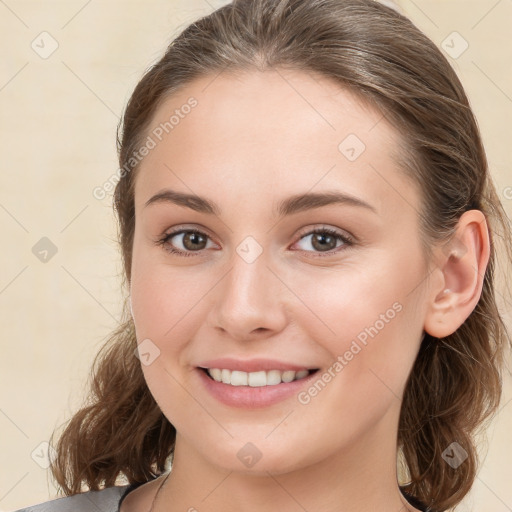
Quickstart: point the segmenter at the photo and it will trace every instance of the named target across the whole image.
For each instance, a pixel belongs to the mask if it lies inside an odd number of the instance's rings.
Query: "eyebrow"
[[[333,192],[311,193],[306,193],[294,195],[279,202],[273,212],[274,216],[282,217],[309,210],[333,204],[338,204],[347,205],[364,208],[378,214],[376,208],[359,198],[342,192],[332,191]],[[152,204],[161,203],[172,203],[202,213],[219,216],[221,215],[221,210],[216,203],[206,198],[197,195],[180,192],[169,189],[164,189],[159,192],[146,201],[144,208]]]

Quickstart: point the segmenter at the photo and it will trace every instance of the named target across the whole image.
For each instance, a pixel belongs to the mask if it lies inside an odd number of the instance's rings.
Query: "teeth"
[[[266,385],[276,385],[281,383],[282,382],[281,377],[281,372],[278,370],[272,370],[264,373],[266,373]]]
[[[285,371],[273,370],[267,371],[247,372],[224,369],[212,368],[214,369],[207,369],[208,374],[216,381],[235,386],[241,386],[260,387],[276,385],[283,382],[286,383],[304,378],[310,374],[309,370],[293,371]]]
[[[226,384],[230,384],[231,382],[231,374],[230,370],[224,369],[222,370],[221,371],[221,381]]]
[[[219,369],[212,369],[210,370],[210,374],[217,382],[221,382],[222,380],[222,371]]]
[[[259,387],[266,386],[267,384],[267,376],[265,371],[260,371],[258,372],[253,372],[246,374],[248,377],[247,382],[248,380],[248,385],[252,387]],[[241,373],[243,372],[238,372]]]
[[[281,378],[283,382],[287,383],[293,381],[295,378],[296,371],[284,371],[282,374]]]
[[[230,384],[234,386],[246,386],[248,383],[248,375],[246,372],[236,371],[232,371],[231,374],[231,380]]]

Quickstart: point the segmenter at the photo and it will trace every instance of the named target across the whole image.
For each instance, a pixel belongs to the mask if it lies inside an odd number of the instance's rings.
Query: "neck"
[[[255,474],[240,472],[219,467],[202,456],[178,434],[172,470],[155,503],[154,512],[172,512],[179,510],[210,512],[221,510],[225,512],[264,512],[268,511],[295,512],[299,510],[314,510],[318,512],[398,512],[419,512],[405,500],[398,487],[396,471],[396,444],[389,434],[389,425],[384,422],[340,452],[335,452],[315,463],[283,474],[271,471],[266,471]]]

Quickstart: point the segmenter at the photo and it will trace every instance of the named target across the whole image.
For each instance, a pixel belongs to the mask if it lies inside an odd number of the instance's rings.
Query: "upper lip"
[[[314,367],[303,365],[290,363],[277,360],[267,359],[255,359],[245,360],[229,358],[220,358],[216,359],[205,361],[198,365],[200,368],[213,369],[213,368],[224,369],[247,372],[278,370],[283,371],[297,371],[315,369]]]

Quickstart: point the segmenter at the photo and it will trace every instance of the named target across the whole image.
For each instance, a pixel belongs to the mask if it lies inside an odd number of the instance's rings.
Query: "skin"
[[[153,510],[245,511],[394,512],[416,509],[406,504],[398,489],[396,469],[396,439],[402,394],[425,330],[438,338],[454,332],[473,310],[479,298],[489,254],[487,227],[483,213],[471,209],[459,221],[454,250],[435,248],[433,261],[426,261],[421,249],[418,217],[421,196],[416,186],[403,175],[392,155],[399,150],[400,134],[377,112],[329,79],[298,71],[275,70],[200,78],[161,104],[150,125],[156,127],[193,96],[199,104],[143,159],[135,183],[136,223],[133,248],[131,299],[138,343],[148,338],[160,352],[153,362],[142,367],[149,389],[178,434],[173,471],[159,494]],[[277,359],[320,369],[320,375],[351,347],[353,340],[397,303],[402,308],[308,404],[299,403],[297,396],[261,409],[242,409],[222,404],[204,390],[195,367],[203,360],[226,356],[243,359],[259,357]],[[354,195],[373,206],[377,212],[347,204],[332,204],[279,219],[271,214],[277,202],[294,194],[334,190]],[[208,215],[168,202],[144,203],[165,188],[207,197],[221,208],[220,215]],[[174,228],[197,228],[208,236],[198,251],[179,234],[166,243],[193,255],[188,257],[171,254],[157,241]],[[162,478],[141,486],[124,500],[120,512],[148,511]],[[311,229],[326,226],[356,240],[350,247],[339,240],[327,247],[328,255],[312,243]],[[355,161],[349,161],[337,147],[350,134],[355,134],[367,147]],[[251,235],[264,251],[250,264],[238,255],[237,246]],[[262,458],[249,469],[236,455],[248,441],[257,447]]]

